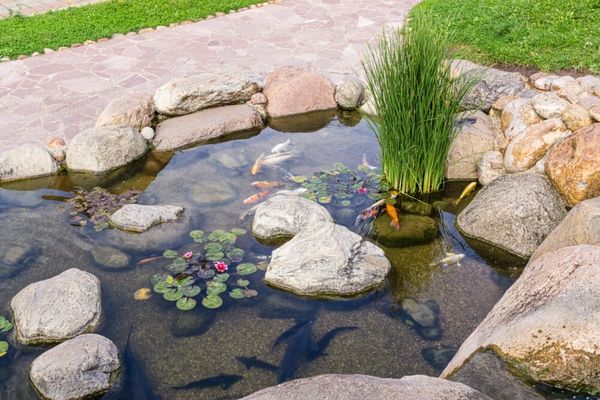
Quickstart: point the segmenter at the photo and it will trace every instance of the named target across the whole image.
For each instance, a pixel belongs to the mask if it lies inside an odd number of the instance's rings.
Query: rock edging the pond
[[[176,220],[180,214],[184,211],[183,207],[171,205],[151,205],[127,204],[122,207],[112,214],[109,219],[110,223],[120,229],[140,233],[146,231],[157,224]]]

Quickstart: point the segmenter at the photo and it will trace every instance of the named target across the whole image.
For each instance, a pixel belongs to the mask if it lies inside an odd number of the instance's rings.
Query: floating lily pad
[[[227,281],[229,279],[230,275],[227,273],[223,273],[216,275],[213,279],[214,282],[218,282],[223,283]]]
[[[242,299],[246,297],[244,293],[244,290],[239,288],[234,288],[229,294],[230,297],[236,299]]]
[[[166,293],[174,289],[173,288],[173,287],[165,281],[161,282],[159,282],[153,286],[153,290],[157,293],[161,294]]]
[[[225,283],[220,282],[216,282],[213,280],[214,281],[210,281],[207,285],[207,294],[210,295],[217,295],[222,293],[226,291],[227,287]]]
[[[327,204],[331,202],[331,196],[322,196],[318,198],[318,201],[323,204]]]
[[[307,181],[307,177],[305,176],[298,175],[291,178],[292,181],[298,183],[303,183]]]
[[[160,282],[166,282],[167,278],[169,275],[165,273],[157,273],[159,274],[154,274],[151,278],[151,282],[153,286]]]
[[[255,264],[251,263],[242,263],[244,264],[239,264],[236,268],[237,272],[241,275],[248,275],[253,273],[257,271],[257,268]]]
[[[231,244],[235,243],[237,236],[233,233],[229,232],[225,232],[220,238],[219,241],[224,244]]]
[[[249,298],[256,297],[258,294],[259,293],[255,290],[251,289],[246,289],[244,292],[245,297]]]
[[[203,269],[197,272],[197,276],[201,279],[207,280],[210,279],[216,275],[216,271],[212,269]]]
[[[174,258],[178,256],[178,255],[177,251],[170,249],[163,251],[163,256],[166,258]]]
[[[221,243],[215,242],[210,242],[204,246],[206,253],[215,253],[220,252],[223,250],[223,246]]]
[[[9,320],[2,316],[0,316],[0,332],[6,332],[10,331],[13,327],[12,323]]]
[[[2,357],[7,354],[9,347],[9,346],[8,342],[4,341],[0,341],[0,357]]]
[[[176,274],[183,272],[187,269],[187,262],[182,257],[178,257],[173,260],[173,261],[169,267],[170,271]]]
[[[148,288],[140,288],[134,292],[134,299],[137,300],[148,300],[151,296],[151,290]]]
[[[201,292],[201,288],[198,286],[194,285],[192,286],[187,286],[183,288],[182,289],[183,295],[187,297],[194,297],[200,294]]]
[[[351,201],[347,200],[344,200],[340,202],[341,206],[345,207],[349,207],[351,205]]]
[[[223,304],[223,300],[217,295],[209,295],[202,300],[202,305],[207,308],[211,309],[215,309],[218,308]]]
[[[183,291],[179,289],[172,289],[162,294],[163,298],[168,301],[176,301],[183,297]]]
[[[210,253],[206,254],[206,259],[210,261],[218,261],[222,260],[225,256],[224,253],[220,252],[216,252],[214,253]]]
[[[203,231],[199,230],[194,230],[190,232],[189,235],[195,242],[199,242],[200,243],[204,241],[205,239],[205,234]]]
[[[220,240],[226,232],[222,230],[215,230],[209,235],[208,239],[211,241],[220,241]]]
[[[178,286],[182,287],[192,285],[194,282],[194,278],[190,276],[187,276],[180,279],[178,279],[175,281],[175,285]]]
[[[195,299],[187,297],[183,297],[176,302],[176,307],[181,310],[183,311],[187,311],[191,310],[196,307],[197,303]]]
[[[236,283],[237,283],[237,285],[242,287],[246,287],[251,283],[248,280],[242,279],[238,279]]]
[[[248,232],[244,229],[240,228],[234,228],[229,231],[232,233],[238,236],[244,235]]]

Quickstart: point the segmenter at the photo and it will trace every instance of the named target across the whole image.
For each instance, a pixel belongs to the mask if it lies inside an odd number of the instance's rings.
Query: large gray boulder
[[[277,240],[291,237],[306,229],[313,230],[325,223],[332,223],[333,219],[329,213],[325,208],[314,202],[302,197],[278,195],[266,200],[257,207],[253,221],[252,230],[253,234],[258,238],[264,240]]]
[[[304,400],[308,399],[347,400],[396,400],[491,400],[489,397],[463,384],[421,375],[407,376],[400,379],[382,378],[364,375],[325,374],[303,379],[295,380],[262,390],[243,398],[242,400]]]
[[[600,321],[600,275],[597,270],[600,263],[600,246],[579,245],[562,248],[542,255],[527,265],[519,279],[514,283],[471,335],[467,338],[442,374],[443,379],[458,372],[462,366],[478,352],[488,350],[494,351],[501,359],[517,370],[525,379],[569,389],[576,392],[600,393],[600,337],[597,332]]]
[[[50,153],[46,150],[34,144],[24,144],[20,146],[0,154],[0,182],[5,182],[51,175],[57,173],[59,169],[58,165]]]
[[[265,283],[302,295],[311,296],[323,296],[354,295],[381,285],[385,279],[391,267],[382,249],[364,239],[360,236],[343,226],[331,223],[325,223],[301,231],[292,239],[274,251],[265,275]]]
[[[230,73],[205,73],[185,78],[172,79],[157,90],[154,96],[154,102],[157,113],[172,116],[184,115],[211,107],[242,103],[248,101],[254,93],[258,92],[260,88],[257,78],[247,73]]]
[[[127,94],[111,101],[101,113],[96,122],[96,127],[114,125],[118,126],[125,125],[141,130],[146,127],[150,126],[155,113],[155,110],[152,97],[147,94]]]
[[[89,129],[75,136],[68,147],[66,155],[66,163],[69,170],[94,173],[103,173],[123,166],[143,156],[147,149],[147,143],[137,130],[129,126],[104,126]]]
[[[183,116],[169,119],[158,124],[153,142],[157,150],[162,151],[174,150],[234,133],[258,129],[262,128],[263,124],[262,118],[256,110],[248,105],[242,104],[208,109]]]
[[[127,204],[122,207],[111,215],[109,219],[111,224],[121,229],[140,233],[145,231],[157,224],[176,220],[179,214],[183,212],[184,208],[179,206],[167,205],[151,205]]]
[[[478,240],[501,248],[523,259],[528,259],[551,231],[555,228],[566,215],[566,208],[561,198],[546,177],[538,174],[523,173],[501,176],[495,179],[481,190],[472,201],[457,217],[457,225],[459,229],[466,237]]]
[[[71,268],[52,278],[30,284],[15,295],[11,302],[11,307],[14,313],[14,321],[17,339],[24,344],[54,343],[63,341],[84,333],[93,331],[99,323],[101,316],[101,290],[99,280],[93,275],[75,268]]]
[[[35,359],[31,365],[30,378],[35,387],[45,399],[56,400],[71,400],[89,398],[99,395],[109,390],[111,386],[110,380],[112,375],[120,366],[118,355],[118,349],[112,341],[102,336],[95,334],[85,334],[60,344],[44,353]]]

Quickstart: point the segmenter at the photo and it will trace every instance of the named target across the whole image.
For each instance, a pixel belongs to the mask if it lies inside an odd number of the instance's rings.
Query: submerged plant
[[[184,252],[180,255],[176,250],[164,250],[163,257],[173,260],[168,267],[169,273],[155,274],[152,278],[153,291],[162,295],[165,300],[175,302],[177,308],[184,311],[190,310],[196,307],[198,296],[202,296],[201,304],[205,307],[211,309],[219,308],[223,303],[222,295],[229,290],[228,296],[233,299],[251,298],[259,294],[255,291],[249,288],[250,281],[240,278],[257,272],[257,266],[252,263],[242,263],[245,254],[244,250],[235,246],[237,238],[247,233],[245,229],[235,228],[229,231],[216,230],[207,235],[201,230],[190,231],[189,235],[197,245],[197,250]]]
[[[88,224],[86,218],[94,224],[96,231],[100,231],[109,227],[109,219],[110,215],[126,204],[136,203],[140,192],[136,190],[129,190],[121,194],[114,194],[109,192],[105,189],[98,187],[94,187],[90,192],[80,188],[74,191],[75,196],[66,201],[70,209],[71,224],[81,226]]]
[[[369,123],[376,134],[381,148],[382,169],[386,180],[392,188],[406,194],[427,193],[440,190],[443,184],[447,155],[457,129],[454,121],[461,108],[461,103],[474,84],[473,78],[452,77],[450,64],[446,58],[449,54],[450,32],[434,22],[427,12],[415,13],[411,19],[401,28],[390,33],[384,32],[375,48],[371,47],[362,64],[377,116],[369,117]]]
[[[12,330],[13,326],[11,322],[3,316],[0,316],[0,337],[5,334]],[[0,357],[1,357],[5,356],[8,352],[9,348],[9,343],[3,340],[0,340]]]

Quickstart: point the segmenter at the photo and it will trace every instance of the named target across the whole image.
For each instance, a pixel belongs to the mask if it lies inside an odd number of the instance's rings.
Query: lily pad
[[[159,274],[155,274],[151,277],[151,281],[152,285],[155,285],[160,282],[166,282],[167,278],[169,275],[165,273],[157,273]]]
[[[170,249],[163,251],[163,256],[166,258],[174,258],[178,256],[178,255],[177,251]]]
[[[186,311],[193,310],[191,309],[195,308],[197,303],[195,299],[187,297],[183,297],[176,302],[176,306],[179,310]]]
[[[173,290],[173,287],[165,281],[161,282],[159,282],[153,286],[153,289],[156,293],[163,294]]]
[[[223,304],[223,300],[217,295],[209,295],[202,300],[202,305],[207,308],[211,309],[215,309],[218,308]]]
[[[210,261],[218,261],[222,260],[225,256],[224,253],[220,252],[216,252],[214,253],[210,253],[206,254],[206,259]]]
[[[184,296],[189,297],[194,297],[200,294],[201,292],[201,288],[198,286],[194,285],[192,286],[188,286],[183,288],[182,291]]]
[[[4,341],[0,341],[0,357],[2,357],[7,354],[9,347],[9,346],[8,342]]]
[[[291,178],[292,181],[298,183],[303,183],[307,181],[307,177],[305,176],[298,175]]]
[[[238,236],[244,235],[248,232],[244,229],[240,228],[234,228],[230,230],[230,232]]]
[[[210,242],[204,246],[206,253],[215,253],[220,252],[223,250],[223,246],[221,243],[215,242]]]
[[[189,235],[195,242],[199,242],[200,243],[204,241],[205,239],[205,234],[203,231],[199,230],[194,230],[190,232]]]
[[[208,239],[211,241],[220,241],[220,240],[226,232],[222,230],[215,230],[209,235]]]
[[[242,299],[246,297],[243,290],[239,288],[234,288],[229,294],[230,297],[236,299]]]
[[[237,272],[241,275],[249,275],[257,271],[257,268],[255,264],[251,263],[241,263],[243,264],[239,264],[236,268]]]
[[[183,287],[192,285],[194,282],[194,278],[190,276],[188,276],[178,279],[174,282],[176,286]]]
[[[197,272],[197,276],[201,279],[207,280],[215,276],[216,275],[216,271],[212,269],[201,269],[201,270]]]
[[[341,206],[345,207],[349,207],[351,205],[351,201],[347,200],[344,200],[340,202]]]
[[[226,291],[227,290],[227,286],[226,284],[221,282],[217,282],[213,280],[213,281],[208,282],[207,287],[207,294],[210,295],[217,295]]]
[[[236,283],[237,283],[237,285],[242,287],[246,287],[251,283],[248,280],[242,279],[238,279]]]
[[[179,289],[172,289],[162,294],[163,298],[168,301],[176,301],[183,297],[183,291]]]
[[[331,202],[331,196],[322,196],[318,198],[318,201],[323,204],[327,204]]]
[[[9,320],[2,316],[0,316],[0,332],[6,332],[10,331],[13,327],[12,323]]]
[[[214,282],[218,282],[223,283],[227,281],[229,279],[230,275],[227,273],[223,273],[216,275],[213,279]]]
[[[148,300],[151,296],[151,290],[148,288],[140,288],[134,292],[134,299],[137,300]]]
[[[226,232],[220,237],[219,241],[224,244],[231,244],[235,243],[237,236],[234,234],[230,232]]]

